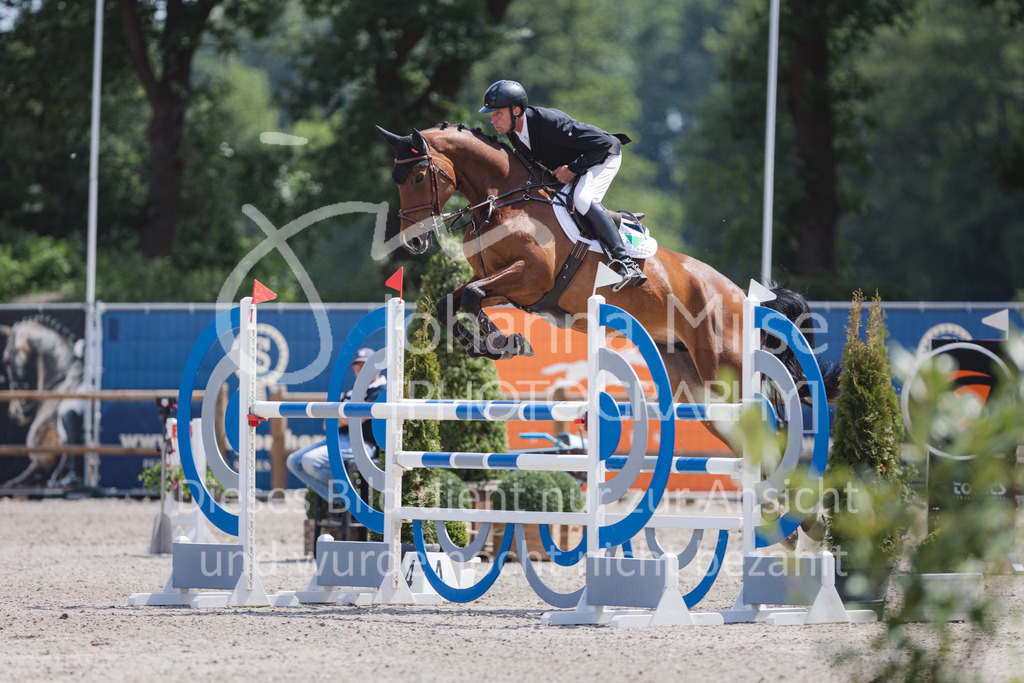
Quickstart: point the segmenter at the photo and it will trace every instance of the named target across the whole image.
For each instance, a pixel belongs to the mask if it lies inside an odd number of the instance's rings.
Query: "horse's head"
[[[422,254],[431,246],[431,231],[437,227],[444,206],[455,190],[454,170],[450,161],[430,149],[426,139],[420,132],[415,130],[410,136],[399,136],[377,126],[378,131],[388,143],[394,154],[392,177],[399,189],[401,207],[398,213],[401,220],[400,231],[401,240],[406,249],[414,254]]]

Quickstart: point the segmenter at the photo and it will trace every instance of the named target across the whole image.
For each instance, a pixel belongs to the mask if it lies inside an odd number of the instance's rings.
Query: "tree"
[[[245,126],[266,111],[259,98],[266,91],[241,67],[219,74],[207,45],[195,53],[182,148],[183,176],[176,226],[175,262],[138,257],[139,231],[147,225],[148,188],[145,169],[149,159],[144,111],[148,103],[129,56],[115,0],[105,5],[104,57],[101,107],[97,297],[107,301],[148,300],[210,300],[240,258],[241,206],[256,193],[273,192],[279,163],[270,156],[280,149],[260,151],[258,134]],[[13,18],[7,30],[0,31],[0,116],[5,123],[0,132],[0,241],[14,248],[37,241],[41,234],[55,237],[54,248],[41,249],[36,256],[71,255],[36,272],[65,272],[60,281],[31,277],[12,296],[58,290],[71,298],[84,296],[84,284],[94,9],[92,3],[63,3],[54,1],[6,0],[2,4]],[[245,88],[247,100],[234,110],[238,89]],[[226,45],[239,40],[233,36],[217,40]]]
[[[859,290],[853,294],[842,358],[843,370],[840,395],[835,406],[834,441],[829,458],[828,489],[823,501],[826,512],[826,543],[846,567],[894,566],[900,557],[906,538],[914,495],[910,483],[917,470],[902,460],[902,443],[905,432],[902,415],[892,383],[889,356],[884,342],[888,335],[881,300],[877,293],[871,302],[864,339],[861,335],[864,294]]]
[[[208,31],[214,38],[230,36],[227,26],[245,27],[255,35],[264,34],[280,12],[280,2],[256,2],[252,0],[169,0],[159,3],[152,0],[119,0],[120,17],[129,54],[151,109],[151,116],[147,131],[149,146],[149,163],[146,175],[148,216],[139,228],[139,247],[145,257],[171,256],[174,250],[174,239],[181,213],[181,198],[186,160],[183,155],[186,115],[194,85],[192,81],[193,59]],[[226,25],[217,27],[213,15],[215,8],[220,10],[219,18]]]
[[[501,21],[510,0],[470,0],[448,3],[409,2],[394,0],[338,0],[329,4],[308,0],[303,4],[315,30],[310,31],[294,45],[299,73],[283,95],[291,119],[328,121],[334,137],[332,145],[315,151],[315,162],[322,178],[362,199],[377,200],[394,194],[389,178],[391,161],[386,145],[376,143],[375,124],[403,134],[435,124],[459,110],[453,105],[471,65],[497,41],[493,26]]]
[[[0,221],[8,229],[74,240],[72,244],[85,244],[85,211],[88,186],[90,108],[91,100],[94,4],[86,3],[31,2],[27,0],[5,0],[0,6],[13,20],[8,30],[0,31],[0,118]],[[105,84],[103,113],[110,115],[112,109],[132,107],[137,101],[129,65],[122,52],[107,49],[104,56]],[[107,223],[120,224],[119,216],[131,211],[130,193],[117,175],[116,164],[101,169],[101,191],[105,201],[100,219]],[[134,145],[132,127],[127,121],[120,129],[103,128],[106,153]],[[4,235],[3,242],[14,242],[14,235]],[[126,236],[119,232],[115,240]]]
[[[405,357],[404,370],[405,387],[403,391],[406,398],[422,400],[440,398],[441,368],[425,327],[420,325],[407,331],[406,340],[408,353]],[[444,470],[417,467],[406,471],[402,478],[401,505],[413,507],[463,506],[465,496],[458,495],[458,485],[465,487],[458,478],[449,472],[443,477],[438,476]],[[412,451],[437,451],[441,448],[439,425],[444,423],[432,420],[406,420],[403,424],[402,449]],[[461,547],[465,547],[467,540],[466,524],[459,521],[447,521],[445,526],[450,539]],[[438,540],[434,523],[426,522],[422,525],[425,543],[434,543]],[[402,524],[401,539],[403,543],[414,543],[412,524]],[[371,501],[377,509],[383,509],[384,492],[374,490],[371,494]],[[420,303],[417,307],[417,313],[422,316],[429,314]]]
[[[977,9],[971,0],[948,0],[923,7],[916,24],[907,31],[883,30],[874,48],[859,60],[859,68],[876,93],[874,98],[877,126],[864,136],[876,172],[858,179],[858,190],[871,200],[860,213],[847,217],[842,230],[848,244],[855,248],[856,278],[908,298],[950,300],[1006,300],[1014,297],[1024,278],[1024,248],[1013,228],[1019,226],[1024,189],[999,182],[1015,138],[1024,127],[1024,78],[1019,59],[1020,29],[1004,25],[996,11]]]
[[[627,43],[636,65],[635,93],[640,103],[641,119],[638,125],[638,138],[628,150],[630,154],[639,154],[656,163],[655,183],[657,187],[677,193],[685,192],[676,169],[679,162],[678,141],[691,133],[700,102],[704,99],[718,78],[717,56],[708,49],[705,36],[721,31],[723,21],[734,4],[708,0],[689,0],[685,2],[664,3],[656,1],[629,3],[630,22],[637,26],[635,37],[629,36]]]
[[[298,193],[291,209],[299,215],[337,201],[391,202],[398,197],[390,177],[392,161],[387,145],[374,132],[375,125],[407,135],[413,127],[426,128],[445,119],[462,117],[463,110],[454,103],[472,64],[500,39],[493,27],[502,20],[510,0],[463,0],[443,3],[391,0],[337,0],[327,3],[303,0],[304,20],[289,36],[288,50],[296,72],[279,93],[285,118],[296,126],[316,125],[329,133],[307,146],[295,164],[323,190],[318,194]],[[315,271],[325,283],[324,293],[337,299],[374,298],[380,287],[371,287],[401,263],[406,267],[407,281],[415,282],[426,264],[422,259],[410,259],[401,251],[389,255],[385,263],[375,263],[370,256],[373,219],[352,220],[339,231],[337,221],[325,221],[320,231],[295,237],[295,251],[309,257],[311,275]],[[387,228],[388,238],[397,232],[396,211],[391,207]],[[359,269],[357,273],[348,268],[341,274],[337,266],[339,254]]]
[[[878,28],[896,23],[910,11],[914,0],[888,0],[884,2],[851,0],[825,3],[783,3],[779,50],[779,117],[777,130],[775,214],[776,254],[783,268],[805,283],[827,287],[838,269],[836,234],[840,215],[857,207],[857,199],[848,193],[846,175],[864,166],[865,158],[859,138],[867,122],[861,109],[867,93],[852,64],[852,58],[864,49]],[[690,136],[685,181],[691,184],[692,209],[706,227],[704,244],[736,255],[728,264],[739,281],[755,272],[760,243],[768,9],[766,2],[741,1],[728,23],[726,33],[710,42],[722,62],[722,82],[703,107],[696,136]]]

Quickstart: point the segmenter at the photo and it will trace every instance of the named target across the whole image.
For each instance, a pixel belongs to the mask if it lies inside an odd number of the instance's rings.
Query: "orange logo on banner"
[[[535,351],[534,357],[520,357],[495,363],[503,392],[510,400],[585,400],[587,396],[587,339],[584,333],[556,328],[539,317],[511,307],[487,308],[487,314],[504,333],[520,332],[529,340]],[[711,456],[720,457],[730,455],[729,448],[698,422],[676,421],[675,451],[677,455]],[[518,438],[521,432],[546,431],[555,434],[562,432],[575,433],[583,428],[579,425],[549,422],[508,422],[509,443],[512,450],[542,447],[547,444]],[[720,490],[738,490],[731,478],[702,474],[672,474],[669,483],[669,489],[710,490],[716,481],[720,482]],[[633,368],[645,392],[650,395],[653,389],[651,376],[639,351],[624,338],[610,338],[609,346],[624,356]],[[617,453],[627,453],[632,440],[632,424],[625,420]],[[646,452],[656,454],[660,439],[660,432],[652,421]],[[626,398],[623,387],[609,383],[607,391],[619,400]]]
[[[970,393],[975,395],[983,405],[986,402],[995,380],[990,374],[982,372],[967,370],[958,370],[953,373],[953,377],[956,387],[954,391],[957,394]]]

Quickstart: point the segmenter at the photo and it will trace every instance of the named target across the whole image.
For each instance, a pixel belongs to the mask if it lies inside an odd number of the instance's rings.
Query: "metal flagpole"
[[[780,13],[780,0],[771,0],[771,10],[769,44],[769,61],[767,89],[764,192],[763,203],[762,266],[762,284],[769,288],[771,280],[773,217],[774,168],[777,86],[779,17]]]
[[[87,258],[85,349],[84,357],[86,385],[89,391],[99,390],[101,369],[98,315],[95,298],[98,185],[98,162],[103,32],[104,0],[96,0],[95,7],[93,76],[89,178]],[[97,443],[99,414],[99,402],[89,399],[89,414],[84,417],[85,443],[93,447]],[[85,478],[87,486],[94,487],[98,485],[98,456],[94,453],[86,456]]]

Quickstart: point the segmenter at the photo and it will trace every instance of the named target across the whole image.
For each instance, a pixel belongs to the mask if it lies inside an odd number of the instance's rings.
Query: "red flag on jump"
[[[402,299],[403,283],[403,273],[404,267],[400,267],[395,273],[386,280],[385,285],[390,288],[397,290],[399,294],[399,298]]]
[[[267,287],[257,280],[254,280],[252,299],[252,303],[256,304],[272,300],[277,298],[277,295]]]

